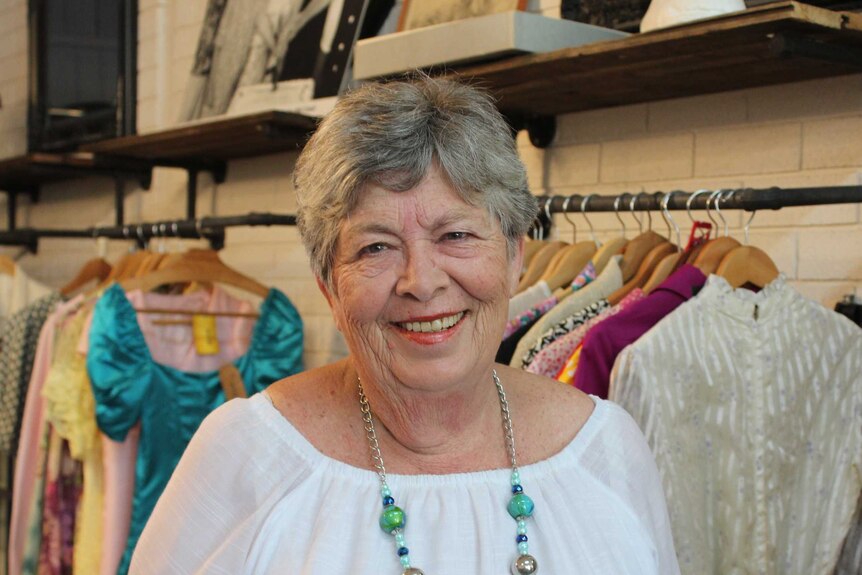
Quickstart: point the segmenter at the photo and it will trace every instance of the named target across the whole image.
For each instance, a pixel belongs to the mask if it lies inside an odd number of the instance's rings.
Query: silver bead
[[[530,555],[521,555],[513,562],[511,571],[512,575],[531,575],[538,572],[538,565],[536,559]]]
[[[424,575],[424,572],[420,569],[414,567],[410,567],[403,571],[402,575]]]

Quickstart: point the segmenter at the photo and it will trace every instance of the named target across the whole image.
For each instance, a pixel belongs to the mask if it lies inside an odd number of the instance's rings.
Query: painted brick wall
[[[555,144],[545,151],[532,148],[523,134],[519,139],[521,154],[528,167],[531,186],[537,194],[613,194],[625,192],[746,186],[760,187],[862,184],[862,75],[560,116]],[[831,307],[845,293],[862,293],[862,226],[859,205],[794,208],[754,216],[750,242],[765,249],[801,292]],[[231,228],[222,257],[225,262],[265,283],[284,290],[300,310],[306,325],[305,365],[313,367],[345,355],[344,343],[334,328],[325,299],[319,293],[295,228]],[[143,133],[173,124],[192,61],[206,0],[140,0],[138,129]],[[297,154],[277,155],[230,162],[227,182],[216,187],[204,173],[199,181],[199,214],[227,215],[258,211],[291,212],[296,209],[290,177]],[[26,147],[26,0],[0,0],[0,149],[0,158],[22,153]],[[94,178],[44,187],[39,204],[19,206],[20,225],[68,227],[113,223],[113,185],[108,181]],[[125,206],[129,222],[184,218],[185,172],[159,168],[150,191],[130,191]],[[42,240],[38,255],[20,255],[20,263],[28,273],[52,285],[61,286],[85,260],[104,247],[90,240]],[[596,214],[590,218],[600,240],[621,233],[614,214]],[[529,0],[529,9],[551,15],[558,10],[560,0]],[[742,238],[743,213],[727,212],[730,234]],[[106,257],[116,259],[129,247],[121,242],[109,242]],[[570,241],[572,227],[559,217],[555,234]],[[180,249],[195,243],[167,240],[165,249]],[[574,216],[582,238],[588,231],[581,217]],[[674,216],[685,228],[688,216],[675,211]],[[630,238],[635,222],[625,215]],[[17,256],[17,250],[0,247],[0,252]],[[660,217],[655,216],[654,225],[663,230]]]

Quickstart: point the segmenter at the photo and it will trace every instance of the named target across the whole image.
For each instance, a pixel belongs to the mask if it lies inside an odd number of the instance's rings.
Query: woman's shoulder
[[[339,461],[363,468],[367,462],[366,444],[362,443],[365,433],[354,389],[345,389],[344,385],[347,362],[341,361],[283,379],[270,386],[266,391],[279,415],[294,430],[318,453]]]
[[[609,455],[621,451],[631,455],[633,450],[643,455],[649,455],[649,451],[642,433],[630,415],[622,408],[613,402],[590,396],[573,387],[542,376],[506,367],[498,367],[498,373],[510,398],[514,419],[516,423],[516,434],[524,438],[519,442],[531,462],[542,460],[577,443],[581,448],[577,452],[588,452],[606,451]]]

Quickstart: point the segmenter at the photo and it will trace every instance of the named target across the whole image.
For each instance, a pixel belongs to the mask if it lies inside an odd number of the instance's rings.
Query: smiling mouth
[[[423,333],[436,333],[444,331],[454,326],[462,319],[465,314],[463,311],[453,315],[435,319],[431,321],[397,322],[394,324],[407,331]]]

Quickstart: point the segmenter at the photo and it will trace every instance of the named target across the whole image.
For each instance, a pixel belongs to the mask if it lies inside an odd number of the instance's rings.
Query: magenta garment
[[[585,392],[605,399],[608,395],[610,374],[617,356],[625,347],[633,343],[667,315],[693,296],[693,291],[705,285],[706,277],[699,269],[691,265],[683,265],[645,298],[596,326],[588,332],[584,339],[574,383],[575,387]]]

